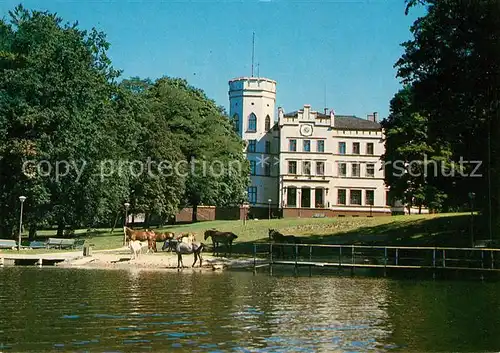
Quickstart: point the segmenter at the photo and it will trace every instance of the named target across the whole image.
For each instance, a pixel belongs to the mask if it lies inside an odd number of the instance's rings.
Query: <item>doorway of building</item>
[[[301,207],[304,208],[310,208],[311,206],[311,189],[309,188],[302,188],[301,193]]]
[[[324,204],[323,196],[324,190],[323,188],[316,188],[315,191],[315,207],[318,208],[323,208],[325,207]]]

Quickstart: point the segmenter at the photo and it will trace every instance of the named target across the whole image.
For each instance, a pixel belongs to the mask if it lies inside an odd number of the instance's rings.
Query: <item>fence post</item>
[[[355,274],[354,273],[355,259],[355,249],[353,244],[352,246],[352,260],[351,275]]]
[[[257,251],[256,248],[257,246],[254,242],[253,247],[253,255],[254,255],[253,268],[254,276],[256,273],[256,255]]]
[[[309,249],[309,262],[312,263],[312,247],[310,244]],[[309,268],[309,275],[311,278],[312,274],[312,266],[310,263]]]
[[[269,272],[271,276],[272,274],[273,258],[273,243],[268,244],[270,245],[270,253],[269,268]]]
[[[494,257],[493,250],[489,251],[491,252],[491,268],[494,269]]]
[[[298,246],[299,245],[295,244],[295,266],[294,271],[296,276],[298,273],[298,264],[297,266],[298,258]]]
[[[447,250],[443,249],[443,268],[447,267],[446,266],[446,251]]]
[[[396,248],[395,261],[395,262],[396,267],[399,263],[399,250],[400,249]]]
[[[435,269],[436,265],[436,248],[434,248],[433,251],[433,268],[434,266],[433,273],[433,279],[435,279],[436,275]]]
[[[387,260],[388,254],[387,247],[384,247],[384,276],[387,276]]]
[[[339,249],[339,270],[342,269],[342,246],[340,246]]]

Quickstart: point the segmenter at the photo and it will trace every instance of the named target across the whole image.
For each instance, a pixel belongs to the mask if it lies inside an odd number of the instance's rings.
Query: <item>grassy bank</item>
[[[274,228],[285,234],[301,235],[307,243],[337,244],[402,245],[437,246],[470,246],[470,214],[437,214],[435,215],[421,215],[381,217],[309,218],[258,220],[248,220],[245,226],[242,221],[211,221],[192,224],[169,226],[154,231],[195,232],[198,240],[203,240],[203,232],[211,227],[223,231],[231,231],[238,235],[234,249],[235,253],[250,253],[254,242],[264,242],[268,240],[268,228]],[[94,245],[95,250],[122,247],[123,232],[120,227],[111,234],[109,229],[99,229],[91,233],[81,230],[76,232],[78,237],[85,238]],[[55,235],[55,231],[40,231],[38,237],[49,237]]]

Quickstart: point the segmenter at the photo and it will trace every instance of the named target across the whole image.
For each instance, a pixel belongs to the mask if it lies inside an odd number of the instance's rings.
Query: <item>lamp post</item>
[[[129,202],[125,202],[124,204],[125,208],[125,212],[124,227],[126,227],[128,222],[128,210],[130,206],[130,204]],[[123,245],[126,245],[126,233],[124,230],[124,234]]]
[[[271,205],[272,199],[268,199],[268,217],[270,221],[271,218]]]
[[[246,225],[247,216],[248,208],[248,191],[245,191],[244,194],[245,195],[244,198],[243,207],[244,205],[244,211],[243,224]]]
[[[26,199],[26,197],[24,196],[19,196],[19,199],[21,203],[20,212],[20,222],[19,226],[18,245],[18,251],[20,251],[21,246],[22,228],[22,222],[23,208],[23,204]]]
[[[473,225],[474,213],[473,215],[474,209],[474,203],[475,193],[473,192],[469,192],[468,196],[469,196],[471,208],[471,226],[470,231],[471,235],[471,242],[473,248],[474,246],[474,240]]]

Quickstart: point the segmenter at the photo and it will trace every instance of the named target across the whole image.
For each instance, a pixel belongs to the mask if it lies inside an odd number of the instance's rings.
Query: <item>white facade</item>
[[[299,210],[310,209],[314,212],[324,210],[337,214],[348,213],[365,213],[390,214],[391,210],[387,203],[387,189],[385,185],[381,157],[384,153],[383,132],[375,113],[366,119],[362,119],[352,116],[340,116],[325,112],[321,113],[311,109],[310,105],[304,105],[302,110],[286,113],[278,107],[278,118],[275,126],[276,82],[267,78],[243,77],[229,81],[230,115],[240,136],[247,144],[246,155],[251,164],[251,181],[248,198],[253,207],[268,207],[270,198],[272,207],[287,210]]]
[[[276,82],[270,79],[253,77],[242,77],[229,81],[230,115],[240,136],[247,144],[246,155],[251,164],[251,184],[248,189],[248,197],[251,204],[255,206],[269,207],[269,198],[273,208],[278,207],[278,180],[279,170],[277,160],[279,153],[279,132],[273,128],[275,124]]]
[[[383,133],[380,125],[375,120],[377,115],[373,115],[366,120],[351,116],[335,116],[332,111],[328,114],[313,111],[309,105],[304,105],[302,110],[286,114],[278,108],[280,139],[280,199],[282,208],[313,208],[328,209],[339,214],[357,212],[390,213],[390,207],[386,206],[386,190],[381,158],[384,152]]]

